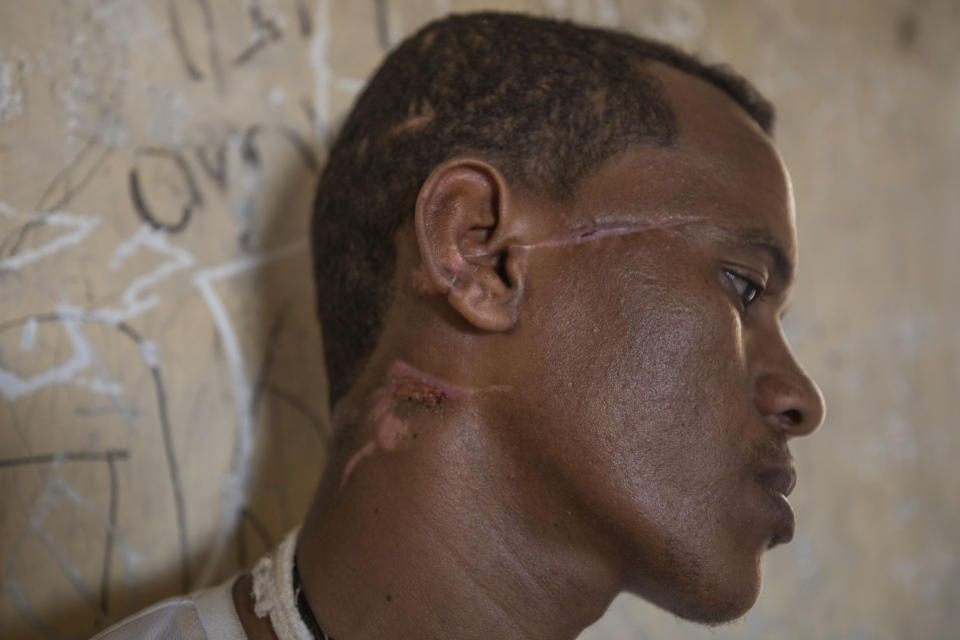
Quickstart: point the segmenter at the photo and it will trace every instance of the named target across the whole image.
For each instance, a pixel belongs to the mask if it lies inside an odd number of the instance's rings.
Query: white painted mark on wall
[[[83,322],[94,322],[114,326],[127,321],[156,306],[160,300],[158,295],[141,297],[145,290],[194,264],[194,258],[188,251],[170,244],[166,235],[144,224],[136,233],[118,245],[109,263],[110,270],[116,270],[142,246],[172,258],[147,273],[134,279],[120,297],[124,304],[120,307],[85,310],[63,303],[56,308],[60,325],[66,333],[72,348],[72,355],[66,362],[29,377],[22,377],[0,366],[0,393],[9,401],[52,385],[72,384],[96,393],[118,397],[123,391],[122,386],[108,378],[83,330]],[[145,343],[140,347],[141,354],[148,366],[155,366],[157,362],[156,346],[152,343]],[[31,321],[27,321],[21,337],[21,347],[32,346],[36,330],[36,320],[32,319],[34,329],[27,329]],[[97,375],[91,379],[76,377],[92,365]]]
[[[663,17],[655,27],[654,32],[664,39],[670,41],[691,42],[696,40],[702,36],[706,30],[707,17],[702,4],[697,0],[676,0],[665,7]]]
[[[0,62],[0,124],[8,122],[23,114],[25,102],[25,98],[22,86],[22,80],[24,73],[24,66],[22,62],[15,61]]]
[[[124,389],[123,384],[113,381],[106,380],[100,377],[90,378],[79,376],[73,380],[73,384],[78,387],[85,388],[93,393],[116,397],[122,396]]]
[[[60,306],[58,312],[66,314],[61,324],[71,344],[73,351],[70,358],[64,363],[32,376],[22,378],[7,370],[0,368],[0,391],[7,400],[12,400],[45,387],[56,384],[71,384],[76,375],[90,366],[92,362],[92,350],[82,331],[80,318],[75,315],[76,310],[70,307]]]
[[[122,532],[111,522],[109,518],[78,492],[59,474],[62,461],[61,453],[56,455],[52,463],[52,475],[45,485],[28,518],[27,526],[21,530],[10,546],[3,568],[3,582],[5,590],[12,598],[14,607],[37,629],[45,629],[50,637],[60,637],[33,610],[20,587],[17,566],[26,557],[19,551],[29,536],[35,535],[43,542],[67,579],[91,608],[96,609],[97,605],[93,590],[80,571],[70,560],[62,548],[44,528],[45,522],[62,500],[68,501],[93,518],[113,537],[113,548],[120,552],[123,562],[124,578],[128,583],[135,567],[147,553],[134,551],[128,544]]]
[[[36,342],[37,322],[35,318],[31,317],[25,323],[21,334],[20,351],[24,353],[31,351]]]
[[[25,215],[25,225],[30,227],[41,226],[57,226],[73,229],[40,246],[28,248],[0,259],[0,271],[17,271],[44,258],[49,257],[71,246],[79,244],[101,221],[98,217],[85,216],[66,212],[53,212],[51,213],[38,213]],[[0,201],[0,216],[11,218],[19,217],[12,207]]]
[[[267,94],[267,100],[270,105],[279,107],[283,105],[286,99],[286,95],[284,89],[281,87],[272,87]]]
[[[152,368],[159,366],[159,351],[155,342],[146,339],[139,341],[138,345],[142,358],[147,367]]]
[[[323,147],[329,147],[330,125],[330,113],[329,90],[331,82],[331,73],[327,54],[330,36],[331,0],[319,0],[314,18],[315,29],[309,49],[309,58],[314,71],[314,106],[315,110],[314,131],[317,138]]]
[[[613,0],[596,0],[596,14],[595,19],[598,24],[614,27],[621,25],[621,18],[618,4]]]
[[[143,246],[172,259],[162,263],[149,272],[134,279],[122,294],[123,307],[102,309],[90,312],[94,318],[112,324],[122,321],[126,321],[156,306],[159,302],[159,297],[155,294],[142,298],[141,293],[178,272],[190,268],[194,263],[194,257],[190,252],[170,244],[166,234],[147,225],[143,225],[129,238],[118,245],[108,265],[110,270],[118,270],[125,261]]]
[[[276,261],[304,253],[308,248],[306,241],[298,241],[270,253],[253,256],[245,256],[221,265],[197,271],[193,277],[194,284],[200,291],[210,311],[225,354],[230,375],[236,413],[236,424],[233,455],[230,470],[221,485],[221,515],[216,536],[211,546],[213,550],[206,564],[194,578],[194,588],[205,586],[211,579],[217,568],[228,538],[236,526],[244,506],[246,486],[250,473],[253,444],[252,388],[247,376],[246,365],[239,339],[221,298],[217,295],[215,287],[216,283],[259,268]]]
[[[142,296],[144,291],[194,264],[194,258],[188,251],[170,244],[165,233],[144,225],[129,238],[118,245],[108,265],[111,270],[119,269],[124,262],[141,248],[145,247],[171,258],[147,273],[135,278],[120,296],[124,304],[120,307],[85,310],[63,303],[56,308],[61,325],[69,338],[73,352],[68,361],[29,377],[21,377],[10,371],[0,367],[0,391],[9,401],[51,385],[72,384],[100,394],[119,396],[124,389],[117,383],[109,380],[103,367],[95,356],[93,348],[84,334],[82,324],[86,322],[95,322],[113,326],[131,319],[159,304],[159,295]],[[36,321],[34,317],[25,324],[21,338],[21,350],[32,347],[36,331]],[[149,367],[157,364],[156,347],[151,343],[145,343],[141,348],[141,354]],[[92,365],[97,375],[91,379],[76,377]],[[13,256],[22,257],[26,252]]]

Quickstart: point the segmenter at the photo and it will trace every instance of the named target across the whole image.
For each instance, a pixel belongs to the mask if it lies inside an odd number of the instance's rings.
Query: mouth
[[[795,469],[791,466],[775,466],[764,469],[757,474],[757,479],[760,484],[786,497],[788,497],[795,487],[797,475]]]
[[[773,466],[759,472],[756,477],[757,481],[767,494],[769,506],[775,522],[773,533],[767,546],[768,549],[778,545],[787,543],[793,538],[796,526],[795,514],[787,498],[793,490],[796,484],[796,470],[791,466]]]

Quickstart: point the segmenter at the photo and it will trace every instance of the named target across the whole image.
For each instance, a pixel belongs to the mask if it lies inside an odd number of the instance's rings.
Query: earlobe
[[[470,324],[484,331],[502,332],[511,329],[517,323],[523,274],[519,257],[510,247],[512,238],[510,228],[516,215],[510,190],[502,175],[491,165],[477,159],[457,158],[439,165],[425,181],[418,198],[415,215],[416,236],[422,262],[418,274],[422,292],[430,294],[445,294],[450,305]]]

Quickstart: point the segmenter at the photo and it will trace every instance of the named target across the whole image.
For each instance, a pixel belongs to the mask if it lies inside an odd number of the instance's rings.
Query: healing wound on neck
[[[410,432],[410,422],[416,415],[424,413],[441,413],[449,402],[469,398],[475,394],[474,390],[447,382],[423,372],[408,364],[398,360],[391,365],[382,385],[372,393],[372,407],[368,415],[368,423],[374,426],[376,435],[356,452],[345,465],[340,487],[344,486],[360,462],[377,451],[394,451],[403,444],[412,442],[419,434]]]

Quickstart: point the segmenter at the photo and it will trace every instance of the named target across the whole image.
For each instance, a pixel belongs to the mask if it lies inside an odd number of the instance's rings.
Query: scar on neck
[[[418,408],[433,411],[440,411],[447,400],[466,399],[472,395],[472,390],[464,387],[447,382],[423,372],[408,364],[398,360],[393,363],[387,373],[387,383],[390,389],[390,395],[395,403],[404,403],[410,408]],[[393,409],[400,408],[395,404]]]
[[[395,451],[401,444],[417,437],[417,433],[411,434],[409,428],[409,419],[420,412],[441,413],[449,402],[471,398],[477,394],[477,390],[450,383],[420,370],[407,363],[398,360],[391,365],[383,383],[372,395],[373,405],[368,415],[369,422],[375,425],[376,435],[352,456],[345,466],[340,487],[344,486],[360,462],[378,450]],[[495,386],[490,390],[503,390],[505,387]]]

